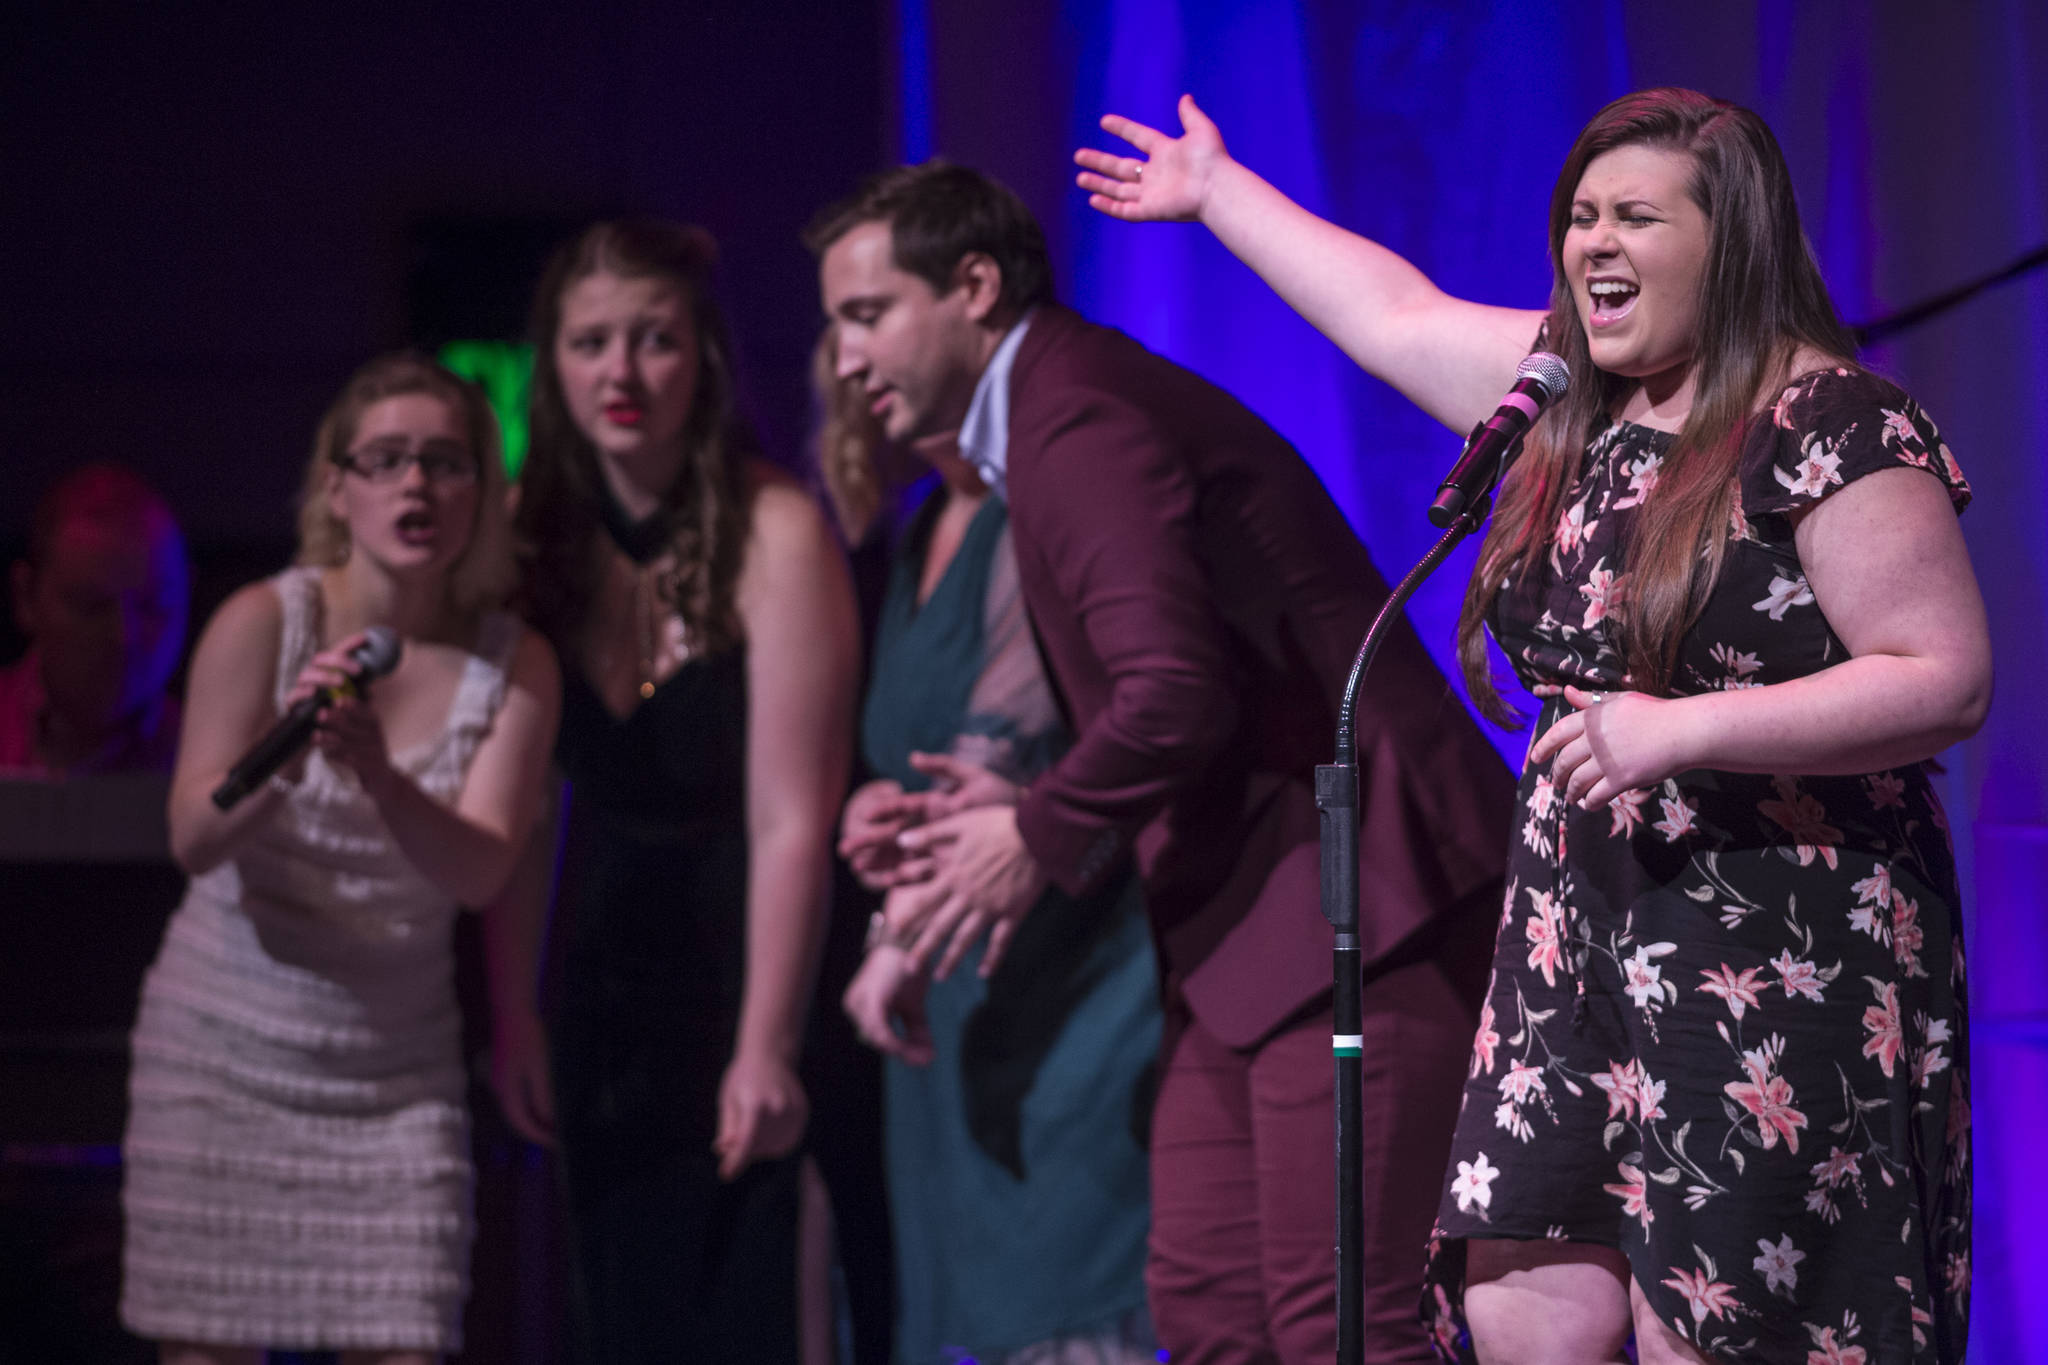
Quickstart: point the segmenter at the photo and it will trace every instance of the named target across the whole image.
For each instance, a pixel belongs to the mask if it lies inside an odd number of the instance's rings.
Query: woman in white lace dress
[[[345,1362],[411,1365],[459,1348],[471,1229],[471,1170],[450,939],[456,907],[490,900],[532,824],[558,713],[558,674],[549,646],[495,607],[511,567],[494,419],[476,389],[423,358],[391,355],[358,371],[321,423],[302,499],[298,566],[237,592],[211,620],[195,653],[169,815],[173,853],[193,879],[145,983],[136,1029],[125,1159],[123,1321],[178,1365],[254,1364],[266,1348],[340,1351]],[[323,710],[311,750],[225,813],[209,801],[229,767],[296,700],[344,680],[348,654],[373,624],[391,628],[404,644],[398,668],[361,699],[339,699]]]

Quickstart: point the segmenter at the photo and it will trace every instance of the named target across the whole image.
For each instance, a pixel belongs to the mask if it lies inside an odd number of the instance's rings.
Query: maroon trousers
[[[1335,1204],[1332,1018],[1328,1003],[1245,1051],[1225,1046],[1180,1008],[1161,1078],[1151,1141],[1153,1220],[1146,1284],[1159,1338],[1174,1365],[1318,1365],[1335,1360]],[[1455,936],[1375,970],[1363,989],[1363,1025],[1364,1357],[1367,1362],[1422,1362],[1432,1359],[1418,1311],[1425,1255],[1469,1059],[1491,932],[1490,917],[1467,915]]]

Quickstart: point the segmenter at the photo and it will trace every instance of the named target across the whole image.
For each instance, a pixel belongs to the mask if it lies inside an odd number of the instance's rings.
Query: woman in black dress
[[[536,299],[532,445],[518,505],[527,610],[564,659],[564,721],[555,756],[571,790],[562,890],[568,928],[552,1030],[544,1040],[533,994],[553,847],[537,847],[490,923],[496,1082],[513,1124],[535,1139],[559,1138],[568,1193],[575,1330],[583,1359],[602,1362],[685,1358],[788,1362],[796,1357],[797,1157],[809,1106],[796,1070],[828,900],[830,843],[849,767],[858,631],[842,555],[812,496],[757,455],[734,409],[729,342],[707,281],[715,249],[703,231],[655,221],[597,224],[556,255]]]
[[[1554,287],[1547,313],[1486,307],[1446,297],[1404,259],[1304,212],[1228,157],[1214,126],[1186,99],[1181,139],[1113,117],[1103,123],[1149,159],[1080,152],[1094,206],[1123,219],[1198,218],[1362,365],[1460,432],[1491,412],[1532,346],[1559,351],[1574,376],[1570,393],[1538,421],[1502,490],[1460,623],[1467,679],[1482,708],[1506,715],[1487,671],[1487,628],[1544,705],[1520,786],[1523,820],[1510,852],[1508,895],[1432,1252],[1427,1312],[1446,1357],[1498,1361],[1619,1361],[1632,1329],[1642,1362],[1725,1360],[1839,1364],[1961,1360],[1969,1283],[1969,1113],[1956,872],[1927,760],[1981,725],[1992,679],[1984,612],[1955,517],[1969,491],[1931,421],[1895,386],[1858,368],[1806,243],[1776,139],[1749,110],[1668,88],[1625,96],[1596,115],[1566,158],[1549,214]]]

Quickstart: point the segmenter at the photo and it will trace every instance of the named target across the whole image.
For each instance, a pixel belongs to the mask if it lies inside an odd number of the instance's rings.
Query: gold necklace
[[[644,700],[651,697],[662,680],[692,655],[690,636],[671,595],[672,574],[664,564],[656,563],[637,568],[631,606],[639,696]]]
[[[641,702],[652,697],[666,674],[692,654],[688,633],[667,586],[674,574],[668,555],[641,565],[615,548],[601,571],[609,580],[604,593],[612,605],[593,626],[588,645],[595,668],[594,676],[613,678],[624,663],[632,692]]]
[[[643,700],[651,698],[656,690],[655,678],[658,666],[658,637],[661,595],[658,586],[658,574],[652,565],[636,567],[633,608],[638,659],[639,695]]]

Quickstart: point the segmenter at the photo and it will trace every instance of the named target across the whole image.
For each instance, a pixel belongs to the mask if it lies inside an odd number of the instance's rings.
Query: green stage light
[[[496,341],[462,340],[445,343],[438,352],[439,361],[451,370],[481,385],[500,424],[505,469],[508,479],[517,481],[529,449],[528,403],[534,363],[533,348],[528,344]]]

